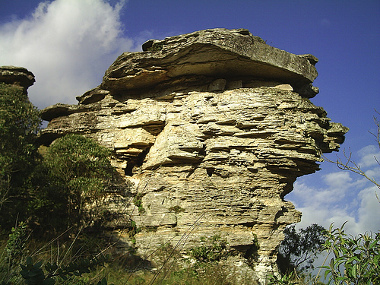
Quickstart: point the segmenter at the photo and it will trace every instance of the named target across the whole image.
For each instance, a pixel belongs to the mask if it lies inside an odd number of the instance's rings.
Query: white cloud
[[[352,179],[349,172],[334,172],[328,174],[323,177],[325,182],[326,183],[328,187],[337,189],[341,190],[342,188],[343,190],[349,188],[352,181]]]
[[[372,186],[363,190],[358,194],[361,200],[361,204],[359,210],[359,219],[362,223],[358,232],[371,231],[376,231],[380,230],[380,209],[379,190],[376,186]]]
[[[76,103],[75,97],[96,86],[100,83],[105,71],[114,60],[123,52],[133,50],[133,40],[123,37],[122,26],[120,19],[120,12],[126,1],[120,1],[114,7],[104,0],[56,0],[50,3],[46,2],[40,3],[30,18],[11,22],[0,26],[0,65],[12,65],[25,67],[34,73],[36,77],[36,83],[28,90],[31,101],[40,108],[59,102],[66,103]]]
[[[380,228],[380,201],[376,198],[376,194],[380,196],[380,192],[377,187],[366,180],[368,186],[363,188],[363,183],[354,183],[356,178],[359,180],[363,180],[361,177],[352,175],[352,182],[349,191],[353,191],[355,195],[351,195],[349,199],[343,199],[339,200],[333,199],[326,199],[324,203],[319,200],[314,200],[314,195],[320,191],[325,191],[330,193],[332,198],[335,194],[335,188],[329,188],[309,187],[307,181],[295,183],[295,193],[294,200],[297,209],[301,211],[303,214],[301,223],[297,225],[297,228],[305,228],[311,224],[316,223],[323,226],[327,229],[333,223],[334,228],[340,227],[346,222],[344,229],[346,233],[354,235],[361,233],[378,232]],[[330,257],[326,259],[326,253],[324,252],[318,256],[314,263],[315,268],[311,275],[316,276],[319,271],[318,267],[323,265],[323,262],[329,262]],[[297,204],[304,204],[303,207],[297,207]],[[352,203],[351,199],[358,201]],[[322,281],[324,271],[322,269]],[[307,197],[300,196],[307,195]]]
[[[377,165],[378,162],[380,157],[380,151],[378,146],[372,145],[370,145],[363,148],[358,152],[361,157],[361,159],[359,162],[359,166],[362,167],[370,167],[376,165]]]
[[[299,228],[304,228],[314,223],[319,224],[327,228],[333,223],[335,227],[340,227],[343,223],[347,221],[345,228],[347,232],[354,235],[370,231],[375,232],[380,229],[380,201],[375,197],[380,194],[380,190],[372,183],[361,176],[348,171],[338,171],[322,175],[318,179],[316,174],[314,176],[307,176],[300,179],[295,183],[293,192],[286,198],[294,203],[297,209],[300,210],[303,214],[301,223],[296,226]],[[378,155],[378,150],[372,146],[368,146],[357,152],[358,158],[366,173],[372,177],[378,178],[380,173],[380,167],[375,163],[370,162],[370,158],[374,160],[373,155]]]

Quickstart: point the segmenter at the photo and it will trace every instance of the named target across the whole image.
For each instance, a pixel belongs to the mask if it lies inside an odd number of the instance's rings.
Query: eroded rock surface
[[[24,89],[24,93],[26,93],[27,88],[34,84],[35,80],[35,78],[32,72],[31,72],[25,68],[21,67],[9,66],[0,66],[0,82],[1,82],[22,87]]]
[[[236,30],[214,29],[173,37],[160,41],[151,40],[143,45],[144,52],[122,54],[107,71],[101,85],[78,97],[79,105],[58,104],[43,110],[43,118],[49,121],[48,127],[42,131],[40,141],[47,145],[62,135],[75,132],[94,138],[114,151],[113,162],[130,186],[130,193],[108,198],[106,208],[122,217],[109,224],[121,228],[128,225],[132,219],[141,230],[134,238],[138,253],[147,257],[158,246],[167,242],[183,242],[182,249],[198,246],[201,237],[217,235],[226,238],[236,255],[232,266],[243,268],[245,264],[260,283],[265,284],[267,275],[276,272],[276,249],[283,238],[283,229],[288,225],[300,221],[301,215],[290,202],[284,201],[284,196],[291,191],[296,177],[316,172],[321,154],[338,150],[348,129],[339,124],[331,122],[323,109],[312,104],[308,98],[314,96],[318,90],[311,85],[317,74],[314,64],[318,61],[313,55],[295,55],[269,46],[243,29]],[[126,241],[131,239],[122,232],[119,237]],[[254,246],[258,241],[259,249]]]

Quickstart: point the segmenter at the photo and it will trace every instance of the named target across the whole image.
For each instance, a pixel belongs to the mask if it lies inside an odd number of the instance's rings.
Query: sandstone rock
[[[34,84],[35,80],[33,73],[22,67],[8,66],[0,66],[0,82],[3,82],[7,84],[17,85],[23,87],[25,92],[27,88]]]
[[[131,187],[127,195],[110,198],[103,206],[123,218],[111,222],[109,226],[126,227],[133,220],[141,230],[135,237],[137,252],[147,259],[156,247],[169,241],[174,244],[186,237],[181,250],[197,246],[201,237],[219,235],[227,239],[235,254],[231,266],[252,270],[250,274],[261,284],[265,284],[267,276],[276,271],[276,250],[283,237],[283,229],[288,225],[300,221],[301,215],[290,202],[284,200],[285,195],[290,192],[297,177],[312,173],[319,169],[317,162],[321,160],[321,153],[337,151],[348,129],[339,124],[330,122],[323,109],[312,104],[307,97],[311,96],[312,82],[317,75],[314,65],[318,60],[310,55],[297,56],[269,46],[246,30],[214,29],[173,37],[160,41],[151,40],[143,45],[143,53],[123,53],[108,69],[101,85],[78,98],[79,104],[75,106],[57,104],[42,111],[43,118],[50,121],[48,127],[41,132],[41,142],[47,145],[57,137],[73,132],[92,137],[114,151],[113,163]],[[130,236],[122,233],[119,237],[130,243]],[[259,247],[252,258],[252,252],[257,240]]]
[[[167,38],[161,41],[150,40],[143,45],[144,52],[138,53],[124,53],[116,60],[106,72],[101,88],[114,92],[147,87],[171,80],[172,78],[190,75],[220,76],[218,78],[236,78],[241,79],[245,77],[275,80],[292,85],[295,89],[299,89],[308,97],[316,96],[315,90],[309,86],[317,76],[317,72],[314,66],[318,59],[311,55],[304,55],[298,56],[267,45],[261,38],[253,36],[250,32],[244,29],[233,30],[219,29],[196,31],[190,34]]]

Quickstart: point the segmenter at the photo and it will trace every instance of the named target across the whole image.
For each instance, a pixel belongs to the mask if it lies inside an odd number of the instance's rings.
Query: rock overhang
[[[123,53],[107,70],[100,88],[116,93],[123,91],[152,86],[183,76],[200,75],[213,77],[234,78],[245,77],[276,80],[283,83],[291,84],[295,90],[305,97],[311,98],[318,93],[317,89],[311,85],[318,74],[314,65],[319,60],[311,55],[297,55],[269,46],[260,38],[252,35],[248,30],[242,29],[231,30],[223,29],[210,29],[173,37],[169,37],[161,41],[150,40],[143,44],[143,52],[131,53]]]
[[[0,66],[0,82],[3,82],[7,84],[17,85],[23,87],[25,91],[26,89],[34,84],[35,80],[34,74],[25,68],[21,67],[11,66]]]

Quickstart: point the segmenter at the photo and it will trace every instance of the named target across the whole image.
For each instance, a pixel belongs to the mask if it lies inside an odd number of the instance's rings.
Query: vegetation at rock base
[[[6,85],[0,82],[0,224],[9,230],[17,219],[24,220],[27,216],[25,203],[30,198],[28,190],[29,178],[36,164],[36,160],[38,156],[37,148],[35,140],[41,124],[41,120],[39,116],[39,112],[29,101],[27,95],[23,93],[23,89],[19,87]]]
[[[40,186],[39,191],[33,191],[34,197],[30,207],[39,212],[37,217],[49,217],[51,214],[60,216],[60,225],[66,228],[70,226],[79,226],[98,219],[99,213],[95,212],[96,208],[91,211],[85,211],[85,205],[96,201],[103,195],[110,191],[116,182],[116,172],[110,163],[109,159],[111,152],[94,141],[79,135],[74,134],[70,134],[56,140],[47,150],[39,170],[38,180],[41,173],[46,173],[45,184]],[[40,221],[37,219],[39,224],[43,224],[48,221]]]
[[[191,256],[199,262],[212,262],[220,260],[228,255],[228,244],[226,240],[221,238],[219,235],[215,235],[208,239],[202,237],[200,241],[201,245],[193,248],[190,251]]]
[[[78,234],[74,240],[67,240],[60,243],[58,238],[45,244],[34,244],[28,236],[26,227],[21,224],[13,229],[6,246],[7,250],[0,250],[1,257],[0,264],[0,284],[98,284],[225,284],[257,284],[253,281],[248,279],[242,279],[239,274],[229,271],[226,266],[217,261],[226,258],[228,254],[220,254],[219,245],[226,245],[225,240],[215,237],[201,241],[207,249],[205,256],[211,256],[213,261],[199,261],[183,263],[180,258],[181,252],[169,243],[164,244],[153,253],[157,262],[158,271],[142,270],[135,272],[131,271],[131,255],[115,253],[112,243],[107,244],[104,240],[105,237],[94,237],[97,243],[101,243],[98,248],[93,248],[93,243],[83,239],[82,234]],[[8,253],[13,255],[17,252],[18,259],[11,263],[9,262]],[[216,252],[212,254],[212,248],[217,248]],[[140,263],[136,259],[133,263]],[[191,255],[191,250],[187,253]],[[218,260],[214,260],[216,255]]]

